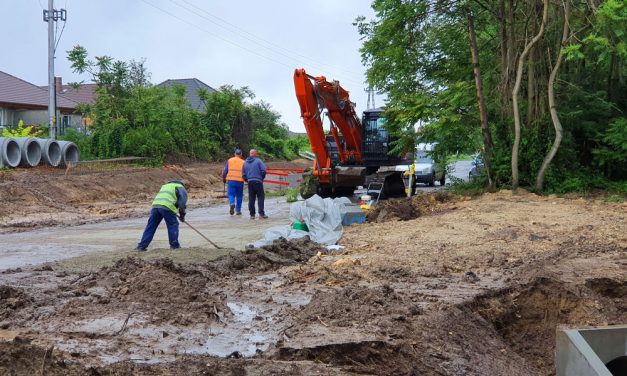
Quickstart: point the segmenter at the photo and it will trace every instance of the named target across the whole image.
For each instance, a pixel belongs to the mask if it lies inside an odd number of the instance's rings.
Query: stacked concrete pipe
[[[80,158],[80,153],[78,147],[74,143],[67,141],[58,141],[59,146],[61,149],[61,154],[62,156],[61,161],[63,166],[67,166],[70,164],[78,162]]]
[[[21,151],[21,160],[20,165],[24,167],[32,167],[37,166],[40,162],[42,157],[42,153],[40,144],[33,138],[28,138],[23,137],[19,138],[14,138],[18,144]]]
[[[11,138],[6,138],[0,137],[0,167],[8,167],[15,168],[20,164],[21,160],[21,154],[19,146],[15,139]]]
[[[39,143],[42,153],[42,161],[47,164],[53,167],[58,167],[62,159],[62,155],[61,148],[58,143],[58,142],[52,139],[48,139],[36,138],[35,140]]]

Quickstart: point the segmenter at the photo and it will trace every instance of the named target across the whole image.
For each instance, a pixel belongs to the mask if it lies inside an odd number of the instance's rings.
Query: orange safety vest
[[[233,157],[228,160],[228,170],[226,180],[236,181],[240,182],[244,182],[242,175],[243,166],[245,162],[242,158],[238,157]]]

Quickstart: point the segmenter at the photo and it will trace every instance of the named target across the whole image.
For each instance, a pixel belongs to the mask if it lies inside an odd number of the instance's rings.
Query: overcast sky
[[[352,23],[357,16],[373,17],[370,2],[365,0],[312,0],[308,1],[272,0],[262,1],[244,0],[55,0],[55,9],[67,8],[67,21],[57,49],[55,64],[56,75],[62,77],[64,82],[90,80],[72,73],[66,52],[79,43],[92,55],[108,55],[120,60],[145,59],[153,83],[179,78],[197,78],[215,88],[225,84],[250,87],[260,99],[269,102],[282,116],[283,121],[294,131],[304,131],[293,87],[293,69],[303,67],[312,75],[325,75],[329,80],[338,79],[343,87],[349,91],[359,114],[366,108],[367,95],[364,91],[364,68],[361,63],[359,34]],[[38,85],[47,85],[47,24],[42,19],[42,9],[47,6],[48,0],[0,0],[2,46],[0,58],[0,70]]]

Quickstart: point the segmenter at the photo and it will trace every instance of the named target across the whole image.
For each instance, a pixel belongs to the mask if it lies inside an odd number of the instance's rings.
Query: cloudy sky
[[[67,8],[67,21],[57,49],[55,64],[56,75],[62,77],[64,82],[90,80],[88,76],[80,77],[71,71],[66,52],[78,44],[85,47],[91,55],[108,55],[120,60],[145,59],[153,84],[169,79],[195,77],[215,88],[225,84],[250,87],[260,99],[271,103],[291,130],[304,131],[294,91],[292,77],[294,68],[303,67],[312,75],[324,75],[329,79],[338,79],[344,88],[349,90],[359,113],[366,108],[367,95],[364,91],[364,70],[358,50],[361,44],[357,30],[352,24],[357,16],[373,17],[368,0],[307,0],[303,1],[275,0],[259,1],[247,0],[55,0],[55,9]],[[47,24],[42,19],[42,9],[47,6],[48,0],[0,0],[2,47],[0,70],[39,85],[47,85]]]

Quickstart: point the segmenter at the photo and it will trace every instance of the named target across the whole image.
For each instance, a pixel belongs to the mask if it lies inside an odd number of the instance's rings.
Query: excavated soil
[[[0,274],[0,374],[36,374],[67,375],[164,375],[168,374],[275,375],[553,375],[556,328],[627,324],[627,236],[625,232],[627,204],[519,194],[504,191],[469,200],[440,196],[416,198],[413,219],[404,217],[396,207],[408,206],[401,201],[381,203],[379,213],[386,208],[391,215],[381,221],[347,227],[340,243],[345,250],[330,252],[306,238],[296,241],[278,240],[264,249],[245,249],[202,264],[179,265],[168,259],[147,261],[129,257],[99,271],[76,274],[47,267],[7,270]]]
[[[421,216],[436,213],[450,208],[457,199],[451,194],[445,191],[438,191],[434,193],[422,193],[410,198],[394,199],[379,202],[375,207],[370,210],[367,215],[367,220],[370,222],[404,221],[415,219]]]

